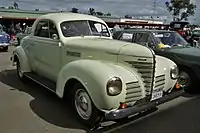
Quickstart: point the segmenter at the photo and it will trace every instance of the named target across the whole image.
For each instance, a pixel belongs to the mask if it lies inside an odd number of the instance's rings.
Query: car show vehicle
[[[170,30],[175,31],[177,31],[182,37],[186,38],[187,34],[187,30],[189,26],[189,22],[183,21],[174,21],[170,22]]]
[[[31,33],[32,28],[30,27],[26,27],[25,31],[23,32],[21,32],[16,35],[17,41],[17,42],[13,44],[16,46],[20,45],[20,42],[22,39],[23,38]]]
[[[0,50],[7,51],[9,46],[10,46],[10,37],[7,33],[2,30],[0,30]]]
[[[192,36],[194,40],[199,41],[200,39],[200,28],[195,28],[197,29],[192,30]]]
[[[156,56],[152,50],[142,45],[113,40],[107,25],[103,20],[94,16],[75,13],[51,13],[37,18],[33,25],[31,34],[25,37],[21,40],[21,44],[14,49],[11,59],[13,63],[17,68],[17,75],[23,82],[28,78],[34,81],[55,93],[61,98],[69,98],[72,104],[72,108],[82,123],[91,128],[103,120],[116,120],[128,117],[132,115],[166,102],[179,96],[185,91],[177,82],[179,75],[179,71],[177,65],[171,60],[161,56]]]
[[[175,31],[155,30],[146,30],[130,29],[128,30],[123,30],[116,32],[113,36],[114,39],[126,41],[135,43],[143,45],[149,47],[155,51],[156,55],[158,55],[166,57],[172,60],[178,65],[180,72],[180,77],[178,82],[182,85],[185,86],[185,89],[191,90],[193,89],[200,78],[200,49],[198,48],[193,47],[189,46],[187,42],[176,32]]]

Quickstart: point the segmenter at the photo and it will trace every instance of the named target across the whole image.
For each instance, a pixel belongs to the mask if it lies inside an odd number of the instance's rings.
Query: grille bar
[[[155,88],[162,88],[163,90],[165,83],[165,75],[164,74],[162,75],[156,76],[155,81]]]
[[[138,80],[137,82],[134,82],[126,83],[126,94],[125,103],[130,103],[134,102],[138,100],[142,97],[142,91],[140,87]]]
[[[152,85],[154,77],[153,78],[154,74],[154,62],[152,57],[151,60],[147,61],[149,62],[133,61],[128,61],[128,63],[132,65],[132,66],[138,70],[137,72],[141,74],[141,77],[143,78],[143,82],[145,83],[144,87],[145,86],[146,95],[150,95],[151,93]]]

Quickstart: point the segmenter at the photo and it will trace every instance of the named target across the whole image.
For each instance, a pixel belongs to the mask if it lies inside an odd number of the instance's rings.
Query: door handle
[[[59,42],[58,45],[60,47],[64,46],[63,45],[62,42]]]

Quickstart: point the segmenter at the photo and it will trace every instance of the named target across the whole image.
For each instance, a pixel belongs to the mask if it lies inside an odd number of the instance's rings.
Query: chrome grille
[[[125,103],[129,103],[134,102],[140,99],[141,99],[142,95],[142,91],[140,87],[138,80],[137,82],[134,82],[126,83],[126,94]]]
[[[155,84],[154,88],[157,89],[163,89],[165,84],[165,75],[164,74],[162,75],[156,76],[155,80]]]
[[[154,74],[154,69],[155,69],[154,67],[153,58],[150,58],[152,59],[147,62],[135,61],[126,61],[130,64],[132,64],[132,66],[138,70],[138,73],[140,73],[142,78],[143,78],[144,85],[145,87],[146,95],[150,95],[151,93],[152,85],[154,77],[153,78]]]

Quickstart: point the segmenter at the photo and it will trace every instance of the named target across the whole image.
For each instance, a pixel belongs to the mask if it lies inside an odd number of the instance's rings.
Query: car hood
[[[152,57],[152,53],[150,49],[144,46],[137,44],[135,44],[127,42],[117,40],[101,38],[95,38],[79,37],[81,38],[68,39],[64,40],[64,44],[66,45],[70,45],[72,47],[76,47],[80,49],[86,49],[90,50],[106,52],[111,54],[120,55],[118,54],[125,55],[130,55],[143,56],[148,57],[148,56]]]
[[[190,47],[175,47],[177,48],[172,48],[166,49],[166,51],[178,54],[185,55],[196,56],[200,57],[200,48]]]

